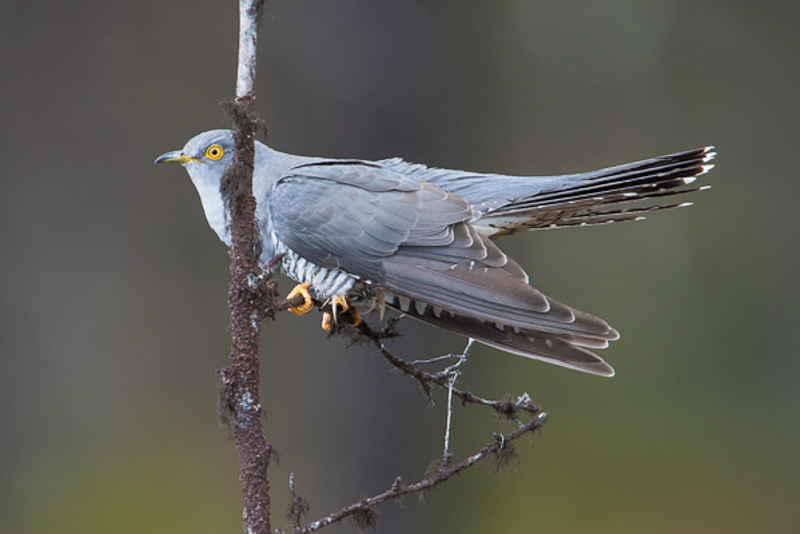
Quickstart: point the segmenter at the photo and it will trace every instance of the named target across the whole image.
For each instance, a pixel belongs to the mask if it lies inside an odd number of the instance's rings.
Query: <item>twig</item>
[[[451,459],[452,455],[449,450],[450,434],[452,418],[452,397],[454,385],[459,374],[456,370],[451,376],[448,392],[448,394],[446,424],[444,440],[444,448],[442,465],[447,465]]]
[[[308,511],[309,507],[308,503],[302,497],[297,494],[294,481],[294,473],[290,473],[289,484],[291,499],[287,512],[287,516],[292,522],[292,534],[300,534],[302,530],[301,520],[304,514]]]
[[[404,374],[412,377],[417,380],[432,405],[431,395],[434,386],[444,389],[450,390],[450,380],[447,370],[436,373],[429,373],[423,370],[415,363],[407,362],[391,353],[382,341],[390,337],[394,337],[394,324],[390,323],[385,329],[374,329],[363,320],[355,330],[357,334],[375,346],[386,360]],[[520,412],[526,412],[532,415],[536,415],[541,411],[541,407],[532,402],[527,393],[520,397],[514,402],[509,396],[499,400],[489,400],[476,395],[468,391],[452,387],[452,394],[460,399],[463,404],[477,404],[491,407],[499,415],[517,422],[517,417]]]
[[[461,355],[458,356],[458,361],[443,371],[450,374],[449,382],[447,406],[447,412],[445,434],[444,440],[443,465],[447,465],[451,459],[452,455],[449,450],[450,434],[453,408],[452,403],[453,389],[460,374],[459,368],[466,360],[470,349],[474,343],[474,339],[470,338],[468,343]]]
[[[454,354],[447,354],[441,356],[425,359],[418,360],[414,360],[408,363],[415,366],[422,365],[426,365],[431,364],[450,359],[459,359],[462,355]]]
[[[522,427],[517,429],[506,435],[496,435],[493,441],[463,461],[449,467],[442,466],[434,473],[414,484],[404,485],[401,478],[397,477],[391,487],[386,491],[375,496],[363,499],[309,524],[301,530],[301,534],[305,534],[316,531],[323,527],[360,513],[390,499],[396,499],[409,494],[420,492],[427,492],[485,458],[495,457],[501,462],[509,458],[509,452],[513,457],[513,451],[510,450],[511,444],[520,437],[541,428],[547,416],[541,412]]]
[[[353,339],[353,343],[369,342],[379,350],[386,360],[404,374],[417,380],[429,400],[434,386],[448,390],[448,415],[445,439],[444,459],[425,478],[415,484],[404,485],[401,477],[397,477],[391,487],[382,493],[358,501],[307,525],[298,530],[298,521],[294,520],[293,534],[306,534],[345,519],[353,519],[361,530],[374,526],[376,516],[373,507],[390,499],[398,499],[413,493],[425,493],[484,459],[493,458],[493,469],[499,471],[511,461],[518,458],[512,443],[525,434],[540,429],[546,421],[546,415],[531,399],[526,392],[513,401],[509,395],[498,401],[488,400],[454,386],[459,373],[458,367],[465,361],[473,340],[467,346],[461,355],[456,355],[459,361],[437,373],[429,373],[420,369],[419,365],[445,359],[405,361],[393,355],[384,345],[383,340],[395,337],[395,320],[391,320],[383,329],[374,329],[363,321],[355,328],[343,325],[335,326],[331,334],[345,334]],[[461,399],[463,405],[469,403],[491,407],[498,415],[519,424],[519,428],[507,434],[495,434],[492,442],[464,460],[454,465],[450,465],[449,437],[453,394]],[[521,411],[532,416],[527,423],[521,423],[517,417]],[[293,503],[296,495],[292,487]]]

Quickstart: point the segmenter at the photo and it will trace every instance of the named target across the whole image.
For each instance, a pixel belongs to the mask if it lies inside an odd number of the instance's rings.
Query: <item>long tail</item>
[[[592,225],[641,219],[648,212],[686,206],[690,203],[665,203],[662,199],[711,188],[707,186],[686,187],[714,166],[708,163],[717,155],[710,146],[585,173],[555,176],[510,176],[433,168],[409,163],[397,158],[380,162],[383,166],[431,183],[465,198],[471,203],[476,216],[472,223],[480,233],[494,240],[526,230]],[[655,204],[641,207],[621,209],[607,209],[610,205],[636,202],[655,199]]]
[[[387,278],[383,282],[386,304],[415,318],[470,337],[505,351],[569,368],[603,376],[612,376],[615,372],[604,360],[586,349],[603,349],[620,335],[603,320],[569,307],[542,295],[527,284],[527,276],[510,258],[505,265],[474,261],[443,265],[444,259],[422,255],[411,246],[383,260]],[[490,241],[525,230],[601,224],[638,219],[646,212],[681,207],[687,203],[664,203],[663,198],[699,191],[710,186],[686,187],[713,167],[709,163],[715,156],[712,146],[586,173],[545,177],[522,177],[482,174],[431,168],[394,159],[380,162],[383,166],[431,183],[467,199],[473,207],[472,240],[502,255]],[[646,201],[655,201],[654,205],[607,210],[609,205]]]
[[[564,176],[555,187],[547,188],[487,210],[474,225],[480,231],[494,239],[531,229],[553,228],[594,225],[644,219],[644,213],[689,206],[690,202],[664,202],[664,198],[710,189],[710,185],[686,187],[714,167],[709,163],[716,155],[712,147],[693,150],[577,175]],[[656,199],[656,204],[618,209],[605,209],[611,205],[626,204]]]

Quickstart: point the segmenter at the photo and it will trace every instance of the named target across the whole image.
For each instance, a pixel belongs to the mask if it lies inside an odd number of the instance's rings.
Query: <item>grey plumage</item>
[[[374,299],[384,294],[386,304],[421,320],[460,333],[506,351],[593,374],[613,376],[613,369],[588,349],[601,349],[620,335],[603,320],[555,301],[529,285],[526,272],[494,244],[495,240],[524,230],[616,222],[640,218],[642,213],[685,205],[657,203],[653,206],[608,210],[609,205],[686,194],[706,187],[682,188],[710,169],[714,153],[708,147],[588,173],[546,177],[518,177],[430,168],[395,158],[376,162],[299,157],[281,153],[257,142],[253,189],[257,204],[256,215],[263,240],[263,264],[283,252],[282,270],[298,282],[309,282],[321,299],[335,296]],[[156,162],[182,162],[199,193],[210,226],[226,244],[231,243],[218,181],[232,158],[232,137],[229,131],[217,130],[199,134],[181,150],[163,155]]]

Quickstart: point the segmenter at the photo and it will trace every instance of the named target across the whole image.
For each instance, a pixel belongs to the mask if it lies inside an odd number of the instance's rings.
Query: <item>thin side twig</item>
[[[444,372],[449,374],[449,382],[447,402],[447,411],[444,442],[443,465],[447,465],[452,457],[449,448],[453,409],[452,400],[455,384],[461,372],[458,368],[466,362],[469,351],[474,343],[474,339],[470,339],[462,354],[458,355],[458,361],[444,370]]]
[[[512,443],[523,435],[541,428],[547,418],[543,412],[532,418],[526,425],[505,435],[496,435],[494,440],[478,451],[461,462],[448,467],[441,467],[434,473],[414,484],[404,485],[401,478],[397,477],[389,489],[375,496],[363,499],[309,524],[300,530],[300,534],[306,534],[360,513],[364,510],[391,499],[396,499],[406,495],[421,492],[427,492],[482,460],[495,456],[499,456],[510,449]]]
[[[508,396],[496,401],[484,399],[467,391],[455,388],[455,380],[459,372],[458,368],[465,360],[472,340],[454,364],[437,373],[429,373],[420,369],[419,365],[431,363],[431,360],[417,360],[409,362],[395,356],[384,345],[383,340],[395,337],[398,333],[394,330],[396,321],[390,320],[386,327],[379,329],[373,328],[362,321],[356,328],[344,325],[334,326],[332,333],[349,336],[353,343],[368,342],[374,345],[388,362],[402,373],[416,379],[429,399],[434,386],[448,390],[448,419],[443,460],[432,466],[425,478],[414,484],[405,485],[401,477],[397,477],[389,489],[379,494],[362,499],[303,527],[298,527],[298,515],[292,514],[293,534],[307,534],[346,519],[353,520],[361,530],[374,526],[375,518],[374,506],[392,499],[399,499],[406,495],[416,493],[424,494],[484,459],[493,459],[492,468],[499,471],[511,461],[519,458],[512,443],[522,436],[542,428],[546,420],[546,414],[535,404],[526,392],[514,401]],[[497,414],[518,424],[519,428],[507,434],[494,434],[494,440],[461,462],[450,465],[452,455],[449,450],[449,438],[451,402],[452,394],[460,398],[463,404],[473,404],[491,407]],[[517,418],[521,411],[531,416],[527,423],[523,423]],[[294,503],[296,494],[292,484],[291,491]],[[445,358],[435,358],[439,361]]]
[[[393,331],[394,325],[390,323],[385,329],[376,329],[362,321],[355,330],[360,339],[367,341],[377,348],[386,361],[395,367],[402,373],[412,377],[417,381],[430,402],[433,388],[437,387],[446,390],[451,390],[450,375],[447,369],[436,373],[430,373],[422,369],[418,363],[408,362],[394,355],[386,346],[383,341],[394,336]],[[462,389],[452,387],[452,395],[460,399],[463,404],[473,404],[491,407],[497,414],[514,421],[521,425],[517,418],[521,411],[535,416],[541,411],[541,407],[532,402],[527,393],[520,397],[515,401],[508,397],[498,400],[489,400]]]

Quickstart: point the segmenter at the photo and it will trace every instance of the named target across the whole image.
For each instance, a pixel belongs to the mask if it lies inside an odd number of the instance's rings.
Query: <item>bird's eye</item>
[[[206,156],[210,159],[215,161],[221,159],[224,153],[224,151],[221,146],[217,145],[211,145],[206,152]]]

